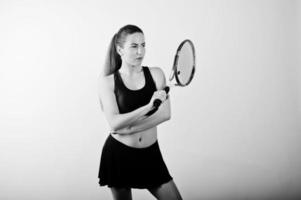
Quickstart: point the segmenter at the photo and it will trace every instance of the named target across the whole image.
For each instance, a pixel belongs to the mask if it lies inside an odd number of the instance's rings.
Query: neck
[[[130,76],[142,72],[142,67],[141,65],[137,66],[130,65],[126,64],[122,64],[120,69],[119,70],[120,73]]]

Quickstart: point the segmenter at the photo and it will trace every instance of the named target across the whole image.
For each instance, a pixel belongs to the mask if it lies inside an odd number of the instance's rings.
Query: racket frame
[[[172,85],[176,86],[181,86],[183,87],[188,85],[192,80],[194,76],[195,70],[195,63],[196,65],[195,56],[195,48],[191,40],[187,39],[185,39],[185,40],[181,42],[177,49],[175,57],[174,56],[174,61],[171,74],[170,73],[169,81],[171,81],[175,76],[176,82],[177,83]],[[178,63],[179,53],[181,50],[183,46],[186,42],[188,42],[192,49],[193,57],[193,66],[191,74],[187,83],[185,84],[181,83],[179,77],[178,73],[177,72],[177,67]]]

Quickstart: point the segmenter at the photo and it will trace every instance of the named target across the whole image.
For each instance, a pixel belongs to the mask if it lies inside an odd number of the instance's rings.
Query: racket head
[[[192,80],[194,76],[195,70],[195,63],[196,65],[195,56],[195,49],[193,44],[191,40],[187,39],[183,41],[182,41],[178,47],[177,50],[174,60],[172,72],[169,78],[170,81],[175,77],[178,86],[187,86]]]

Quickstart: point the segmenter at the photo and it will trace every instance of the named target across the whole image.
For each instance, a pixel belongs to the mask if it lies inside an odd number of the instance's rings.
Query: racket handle
[[[146,114],[146,116],[150,116],[151,115],[158,110],[159,106],[161,105],[162,101],[158,99],[155,99],[153,103],[154,108]],[[170,89],[169,85],[168,87],[167,85],[164,89],[167,94],[169,93]]]
[[[155,107],[147,113],[146,116],[149,116],[156,112],[158,109],[158,107]],[[160,101],[160,100],[159,99],[159,101]]]
[[[162,101],[158,99],[155,99],[153,103],[153,105],[156,109],[157,108],[161,105]]]
[[[167,85],[164,89],[167,95],[169,93],[170,89],[169,85],[168,87]]]
[[[159,107],[162,102],[161,100],[157,99],[155,99],[153,103],[153,109],[146,114],[146,116],[150,116],[151,115],[157,111]]]
[[[161,105],[162,101],[158,99],[155,99],[153,104],[155,108],[157,108]],[[166,86],[164,89],[167,95],[169,93],[170,87]]]

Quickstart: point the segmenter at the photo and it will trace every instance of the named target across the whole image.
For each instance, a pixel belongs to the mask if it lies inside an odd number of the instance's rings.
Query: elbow
[[[164,117],[162,122],[165,122],[170,120],[170,116],[165,116],[167,117]]]
[[[122,123],[121,125],[120,121],[116,115],[109,115],[107,118],[108,124],[112,132],[113,131],[117,131],[122,128]]]
[[[113,122],[114,121],[110,121],[109,124],[109,126],[112,132],[113,131],[114,132],[120,129],[119,125],[118,124]]]
[[[170,114],[166,117],[166,121],[170,120],[171,119],[171,115]]]
[[[171,113],[170,109],[165,109],[162,113],[162,115],[163,121],[167,121],[171,119]]]
[[[112,132],[113,131],[114,132],[118,130],[116,126],[112,124],[109,124],[109,126]]]
[[[120,123],[110,123],[109,125],[111,129],[112,132],[116,132],[116,133],[122,130],[124,131],[125,130],[130,131],[131,127],[132,126],[126,126]]]
[[[116,113],[111,113],[105,112],[105,115],[108,127],[110,130],[110,132],[117,133],[122,132],[123,134],[124,130],[128,131],[129,127],[130,129],[129,125],[125,124],[124,120],[121,119],[120,114]]]
[[[164,110],[164,121],[167,121],[171,119],[171,111],[169,98],[166,102],[165,106],[166,104],[166,106]]]
[[[171,115],[170,111],[168,112],[166,112],[164,116],[164,121],[167,121],[171,119]]]

